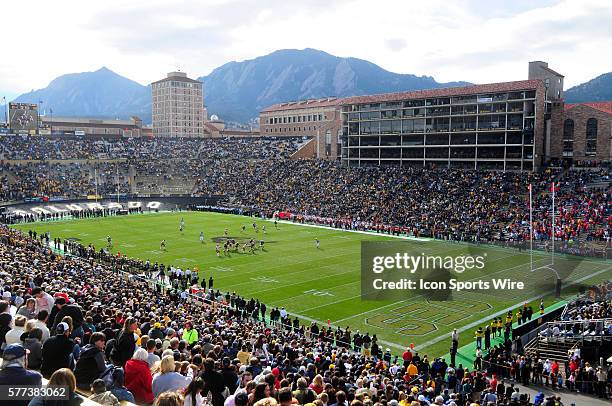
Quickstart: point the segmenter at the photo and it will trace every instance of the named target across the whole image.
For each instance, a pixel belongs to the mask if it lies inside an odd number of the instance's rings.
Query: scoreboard
[[[11,130],[22,133],[29,133],[37,129],[38,119],[38,108],[37,104],[23,103],[9,103],[9,122]]]

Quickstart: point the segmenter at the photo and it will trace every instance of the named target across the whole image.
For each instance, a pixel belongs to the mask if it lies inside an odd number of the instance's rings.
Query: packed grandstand
[[[501,318],[476,333],[475,360],[468,365],[455,358],[458,343],[454,333],[448,337],[452,357],[429,357],[412,347],[393,353],[369,333],[306,322],[251,297],[214,289],[211,282],[203,295],[186,295],[190,287],[207,283],[196,275],[174,274],[169,268],[70,241],[49,240],[45,235],[18,231],[3,224],[0,228],[0,280],[3,292],[0,303],[1,385],[67,385],[74,405],[89,397],[102,404],[171,404],[229,406],[292,404],[324,406],[509,405],[569,405],[580,392],[579,405],[610,396],[612,373],[606,360],[594,356],[593,345],[608,349],[612,340],[612,283],[604,282],[585,289],[553,319],[541,319],[527,349],[511,334],[513,323],[524,324],[533,318],[526,307],[511,310],[502,327]],[[347,168],[335,161],[290,159],[303,142],[302,138],[168,139],[132,138],[121,140],[51,139],[46,137],[0,136],[0,201],[6,206],[33,200],[85,199],[89,196],[171,196],[214,197],[219,206],[244,209],[268,219],[280,211],[291,213],[291,220],[343,228],[476,243],[510,244],[524,250],[530,235],[528,187],[533,185],[533,235],[539,248],[559,250],[606,260],[610,257],[612,222],[610,167],[606,163],[586,168],[549,167],[539,172],[470,171],[441,168],[387,167]],[[6,222],[51,220],[77,213],[4,217]],[[550,186],[556,184],[556,226],[552,230]],[[492,338],[504,329],[504,338],[492,344]],[[30,404],[54,404],[36,397]]]

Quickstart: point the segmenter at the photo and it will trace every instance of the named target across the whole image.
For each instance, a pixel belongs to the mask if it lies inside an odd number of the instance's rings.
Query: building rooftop
[[[53,119],[49,116],[41,116],[41,121],[44,123],[52,123],[56,124],[58,123],[81,124],[108,125],[135,125],[135,120],[133,119],[139,120],[139,118],[135,117],[132,119],[127,120],[123,119],[107,119],[87,117],[71,117],[53,116]]]
[[[178,81],[192,83],[199,83],[201,84],[202,82],[187,77],[186,73],[184,72],[168,72],[167,77],[157,81],[151,83],[154,84],[169,81]]]
[[[479,94],[512,91],[534,90],[544,83],[540,80],[524,80],[518,81],[465,86],[434,89],[421,90],[405,92],[400,92],[380,94],[348,97],[341,100],[341,104],[376,103],[376,102],[395,101],[410,99],[417,99],[437,97],[444,97]]]
[[[325,97],[327,98],[314,99],[302,100],[300,101],[286,102],[275,104],[264,109],[260,112],[287,111],[285,110],[303,109],[321,107],[325,107],[338,105],[341,100],[335,97]]]
[[[580,106],[585,106],[590,107],[608,114],[612,114],[612,101],[605,101],[601,102],[595,102],[573,103],[569,103],[564,106],[565,110],[569,110],[575,107]]]

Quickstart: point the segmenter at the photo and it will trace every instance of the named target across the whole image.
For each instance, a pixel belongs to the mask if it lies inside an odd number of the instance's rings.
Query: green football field
[[[557,300],[552,296],[554,277],[546,268],[531,273],[529,254],[511,249],[428,240],[404,239],[414,249],[429,255],[457,256],[464,254],[487,256],[486,266],[481,276],[465,272],[457,275],[457,279],[467,281],[480,276],[507,278],[526,282],[523,291],[487,290],[454,293],[449,301],[438,301],[417,295],[402,301],[363,301],[360,295],[360,257],[361,241],[401,241],[392,237],[285,223],[280,223],[277,230],[272,222],[256,219],[260,231],[256,233],[251,225],[253,218],[215,213],[183,212],[134,215],[118,217],[25,224],[15,227],[25,231],[50,232],[52,237],[71,238],[86,244],[93,243],[98,249],[105,246],[107,234],[113,238],[113,250],[129,256],[184,268],[199,267],[201,277],[214,277],[215,287],[223,291],[234,291],[247,298],[257,298],[267,304],[268,308],[284,306],[289,312],[308,322],[315,320],[322,324],[345,327],[377,335],[383,347],[390,347],[395,354],[413,342],[421,354],[440,355],[448,352],[451,330],[459,329],[461,345],[473,340],[473,331],[496,315],[505,313],[506,309],[529,301],[536,312],[542,295],[548,305]],[[579,260],[565,256],[556,256],[555,267],[562,270],[564,281],[563,300],[574,296],[581,285],[589,285],[612,277],[612,261],[596,260]],[[258,250],[253,254],[240,252],[218,258],[215,253],[215,241],[223,237],[226,227],[230,236],[241,241],[251,238],[265,240],[265,252]],[[538,266],[550,263],[550,254],[536,253],[533,262]],[[179,232],[180,217],[185,219],[185,232]],[[161,239],[167,240],[167,251],[160,251]],[[205,241],[202,245],[199,240],[200,231],[204,231]],[[315,237],[321,241],[320,249],[315,248]],[[246,233],[241,231],[241,225],[246,225]],[[260,230],[265,223],[266,235]]]

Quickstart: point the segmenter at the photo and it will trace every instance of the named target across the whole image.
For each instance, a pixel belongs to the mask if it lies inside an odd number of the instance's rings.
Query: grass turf
[[[525,282],[526,288],[522,291],[477,291],[454,293],[451,301],[436,301],[420,297],[413,297],[404,301],[363,301],[360,296],[360,241],[396,241],[392,237],[282,223],[275,229],[273,223],[257,219],[259,232],[254,232],[251,218],[217,213],[184,212],[151,214],[26,224],[14,226],[24,231],[51,232],[51,237],[74,238],[86,245],[92,243],[98,248],[106,246],[106,236],[111,235],[114,245],[112,252],[120,251],[124,255],[185,268],[200,268],[200,277],[214,277],[215,287],[223,291],[235,291],[243,296],[258,298],[270,307],[281,306],[306,321],[316,320],[323,324],[330,320],[331,324],[377,334],[383,347],[391,347],[396,354],[413,342],[421,354],[440,355],[448,352],[452,328],[459,328],[461,345],[472,340],[474,330],[495,314],[530,299],[536,313],[540,296],[545,295],[547,304],[555,302],[551,294],[553,280],[549,271],[530,272],[529,255],[508,249],[431,240],[423,241],[405,240],[416,249],[429,255],[487,255],[485,274],[479,275],[464,273],[457,276],[458,280],[468,280],[479,276],[506,277]],[[589,285],[612,277],[612,261],[580,260],[559,256],[555,263],[572,269],[564,281],[563,297],[567,299],[578,291],[581,284]],[[265,253],[258,249],[256,254],[232,253],[230,257],[216,258],[215,240],[223,236],[226,227],[230,236],[240,240],[251,238],[265,240]],[[548,263],[551,257],[537,252],[533,259],[540,265]],[[185,231],[179,232],[179,218],[185,218]],[[167,252],[160,251],[161,239],[167,240]],[[199,242],[200,230],[204,232],[205,244]],[[315,248],[315,237],[321,241],[321,249]],[[266,235],[260,230],[265,223]],[[247,227],[245,232],[240,231],[243,224]]]

